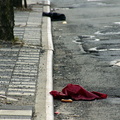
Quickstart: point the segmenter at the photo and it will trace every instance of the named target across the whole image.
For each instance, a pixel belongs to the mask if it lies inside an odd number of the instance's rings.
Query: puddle
[[[112,28],[114,26],[104,26],[104,28]]]
[[[99,3],[96,5],[103,6],[107,6],[107,4],[105,3]]]
[[[120,48],[110,48],[112,49],[108,49],[111,51],[120,51]]]
[[[90,40],[99,41],[101,39],[95,39],[95,36],[89,35],[83,35],[79,36],[76,36],[78,37],[74,38],[73,42],[75,43],[82,44],[80,43],[84,41],[81,40]]]
[[[120,25],[120,22],[114,22],[114,24],[116,24]]]
[[[120,48],[111,48],[109,49],[101,48],[93,47],[95,48],[90,48],[89,51],[120,51]]]
[[[114,64],[117,66],[120,66],[120,62],[118,62]]]
[[[84,39],[91,39],[95,38],[95,36],[89,35],[80,35],[82,36],[78,36],[81,40]]]
[[[51,9],[52,10],[67,10],[76,8],[80,7],[79,4],[73,4],[72,6],[68,7],[63,7]]]
[[[54,11],[59,10],[69,10],[70,8],[65,7],[67,8],[61,7],[63,8],[55,8],[50,10],[56,10]]]
[[[96,47],[92,48],[90,48],[89,51],[97,51],[95,52],[103,51],[107,51],[109,49],[99,49]]]
[[[98,2],[103,0],[86,0],[89,2]]]
[[[85,53],[92,53],[96,56],[98,57],[98,55],[100,59],[104,59],[109,61],[109,63],[113,66],[113,65],[120,66],[120,60],[117,61],[116,59],[119,59],[120,57],[120,39],[112,39],[102,38],[98,38],[92,35],[79,35],[81,36],[76,36],[72,42],[76,43],[79,46],[80,50],[81,51]],[[111,60],[116,60],[114,62]],[[113,62],[110,63],[110,61],[111,61]]]
[[[120,32],[107,32],[103,33],[99,31],[98,31],[93,34],[98,35],[116,35],[120,34]]]
[[[101,0],[88,0],[86,1],[92,2],[103,1]]]
[[[79,40],[73,40],[72,42],[79,44],[81,44],[81,41]]]
[[[100,41],[100,39],[96,39],[93,41]]]
[[[110,65],[120,66],[120,59],[118,60],[114,60],[110,62]]]
[[[67,21],[63,21],[62,24],[67,24]]]
[[[92,48],[91,48],[87,51],[92,52],[98,52],[98,51],[96,47]]]

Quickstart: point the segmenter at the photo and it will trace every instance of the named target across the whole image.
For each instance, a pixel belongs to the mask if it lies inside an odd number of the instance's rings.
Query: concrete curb
[[[52,39],[51,26],[51,19],[48,17],[43,17],[43,21],[42,32],[42,45],[44,45],[43,49],[44,48],[46,51],[47,49],[47,74],[46,89],[46,120],[54,120],[53,107],[54,106],[53,103],[53,98],[50,94],[49,92],[53,90],[53,76],[52,78],[53,72],[53,49],[54,51]],[[50,12],[50,1],[46,1],[45,4],[45,6],[43,8],[43,12]],[[44,42],[46,39],[46,44],[44,44]],[[44,26],[46,25],[47,25],[45,29]],[[47,22],[46,23],[46,24],[43,23]],[[47,32],[47,36],[46,34]],[[45,30],[47,31],[44,31]]]
[[[54,111],[53,106],[54,108],[53,102],[53,98],[50,94],[49,92],[53,90],[53,49],[54,51],[52,39],[51,26],[51,19],[48,17],[42,17],[42,47],[44,51],[43,55],[42,56],[40,59],[40,63],[39,67],[40,69],[38,78],[37,89],[36,97],[35,112],[35,119],[33,120],[54,120]],[[50,12],[50,1],[46,1],[44,2],[43,11],[46,12]]]

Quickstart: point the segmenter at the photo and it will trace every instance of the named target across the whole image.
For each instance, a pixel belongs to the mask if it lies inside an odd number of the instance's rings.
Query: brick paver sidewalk
[[[18,41],[22,41],[17,44],[13,45],[6,45],[0,46],[0,120],[31,120],[32,115],[34,111],[35,95],[36,89],[36,85],[38,78],[39,65],[41,53],[40,45],[41,43],[41,29],[42,9],[42,5],[38,4],[34,4],[31,9],[24,11],[15,10],[15,24],[14,33],[16,38],[17,36]],[[28,0],[28,4],[30,4],[30,0]]]

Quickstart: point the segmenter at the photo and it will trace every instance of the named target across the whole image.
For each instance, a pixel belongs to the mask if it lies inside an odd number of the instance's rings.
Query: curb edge
[[[53,51],[54,51],[52,38],[51,25],[51,19],[48,17],[42,17],[42,27],[41,36],[42,42],[41,40],[42,50],[44,51],[40,59],[39,70],[38,77],[37,88],[35,104],[35,109],[34,120],[54,120],[54,107],[53,98],[50,94],[49,92],[53,90]],[[50,1],[48,0],[49,1],[45,1],[43,5],[43,11],[46,12],[50,12]]]
[[[54,51],[53,46],[52,36],[51,29],[51,19],[48,17],[46,17],[47,23],[46,22],[47,26],[47,47],[46,51],[47,49],[47,73],[46,88],[46,120],[54,120],[54,114],[53,110],[54,112],[53,103],[53,98],[50,94],[49,92],[53,90],[53,76],[52,78],[53,74],[53,49]],[[46,1],[47,6],[46,4],[43,8],[44,12],[50,12],[50,1]]]

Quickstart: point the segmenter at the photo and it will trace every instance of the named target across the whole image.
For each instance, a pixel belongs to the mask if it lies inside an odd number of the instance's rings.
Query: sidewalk
[[[44,50],[43,43],[43,33],[42,29],[43,23],[47,24],[43,22],[42,14],[44,7],[44,5],[40,4],[36,4],[37,0],[34,3],[29,0],[28,3],[32,8],[32,10],[21,11],[15,10],[15,25],[14,32],[15,38],[19,39],[17,44],[13,45],[4,45],[0,47],[0,120],[26,120],[37,119],[44,118],[40,115],[40,111],[44,111],[42,109],[39,111],[40,107],[37,106],[41,106],[43,108],[45,107],[43,117],[47,120],[45,112],[46,112],[46,93],[40,93],[46,91],[48,92],[46,89],[46,82],[42,83],[42,78],[47,80],[45,75],[43,78],[41,74],[47,71],[42,71],[40,70],[45,68],[47,63],[45,63],[45,62],[47,58],[46,56],[47,52],[45,48]],[[44,105],[42,106],[40,105],[41,101],[45,101]],[[41,67],[41,63],[45,64],[42,69]],[[44,91],[40,88],[41,86],[45,89]],[[42,98],[38,100],[39,96]],[[42,96],[45,96],[43,100]],[[52,103],[52,99],[50,97],[51,101]]]

